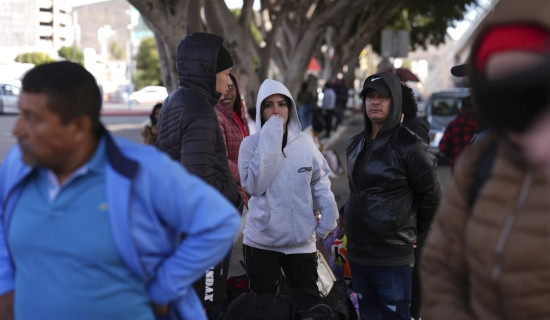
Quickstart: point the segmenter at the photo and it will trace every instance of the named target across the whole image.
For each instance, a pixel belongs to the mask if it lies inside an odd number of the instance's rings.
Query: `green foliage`
[[[70,60],[78,63],[82,65],[84,64],[84,55],[82,51],[80,50],[75,46],[68,47],[66,46],[62,46],[58,51],[58,55],[68,60]]]
[[[250,27],[252,36],[255,41],[259,46],[263,40],[263,36],[262,36],[261,32],[254,23],[250,23]]]
[[[37,66],[43,64],[48,63],[56,61],[55,60],[47,54],[43,52],[29,52],[21,54],[20,54],[16,56],[15,60],[16,62],[25,63],[31,63]]]
[[[385,28],[396,29],[405,29],[410,31],[410,37],[411,49],[413,50],[420,46],[425,49],[428,44],[438,45],[444,43],[447,35],[447,28],[455,25],[457,21],[462,20],[467,11],[473,6],[478,5],[478,0],[447,0],[443,1],[423,0],[409,0],[403,9],[396,13],[391,19]],[[380,33],[372,40],[373,49],[380,53]]]
[[[133,81],[134,81],[137,90],[149,85],[162,85],[162,80],[159,57],[154,37],[143,38],[139,46],[137,54],[135,58],[136,64],[136,70]]]
[[[412,61],[409,59],[404,59],[401,68],[408,69],[408,70],[412,70]]]
[[[117,60],[123,60],[125,56],[125,53],[123,48],[116,42],[112,42],[109,47],[109,51],[112,57]]]

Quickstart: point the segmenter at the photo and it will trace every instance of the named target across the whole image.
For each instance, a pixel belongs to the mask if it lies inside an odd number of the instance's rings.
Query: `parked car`
[[[17,103],[20,92],[20,84],[15,82],[0,82],[0,114],[12,114],[20,112],[18,108]]]
[[[436,92],[431,95],[426,104],[426,119],[430,125],[430,148],[433,153],[437,155],[441,155],[439,148],[440,141],[443,136],[446,126],[458,115],[460,110],[462,107],[462,98],[466,97],[470,95],[469,88],[457,88],[448,90]]]
[[[137,104],[149,102],[152,103],[161,102],[165,100],[168,95],[167,89],[162,86],[147,86],[137,91],[132,93],[131,93],[129,97],[132,104]]]

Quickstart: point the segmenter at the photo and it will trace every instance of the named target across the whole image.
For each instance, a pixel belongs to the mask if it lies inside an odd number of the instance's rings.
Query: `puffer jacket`
[[[232,111],[218,102],[214,107],[222,134],[226,147],[229,167],[233,176],[245,205],[248,205],[248,195],[241,185],[240,176],[238,170],[238,161],[239,149],[242,141],[245,137],[238,123],[233,114],[236,113],[243,125],[246,135],[250,135],[247,118],[246,110],[243,102],[241,98],[239,87],[236,79],[231,73],[230,77],[232,78],[236,91],[236,98]]]
[[[471,209],[469,203],[474,174],[481,154],[491,140],[489,136],[465,150],[458,160],[452,180],[439,207],[423,251],[421,267],[423,298],[423,310],[422,319],[550,319],[550,258],[548,246],[550,237],[549,219],[550,207],[550,183],[541,172],[527,170],[520,151],[505,140],[500,140],[490,177],[486,181]]]
[[[345,210],[345,224],[348,241],[348,259],[353,263],[370,266],[385,266],[410,265],[414,264],[413,246],[418,236],[423,237],[427,231],[438,204],[441,192],[437,172],[437,160],[429,151],[427,143],[400,123],[401,113],[401,86],[398,78],[389,73],[380,73],[367,78],[366,83],[373,77],[382,77],[390,91],[392,101],[389,114],[374,140],[369,138],[372,131],[372,125],[366,114],[365,107],[362,108],[365,124],[365,130],[352,138],[347,148],[348,174],[350,193]]]
[[[179,75],[179,88],[175,91],[164,101],[158,123],[157,145],[159,149],[169,154],[171,158],[179,162],[190,172],[196,175],[214,187],[236,206],[241,205],[241,197],[228,165],[226,149],[222,134],[218,124],[217,116],[213,108],[220,96],[216,91],[216,72],[218,51],[224,39],[215,35],[206,33],[195,33],[184,38],[180,43],[177,50],[177,64]]]

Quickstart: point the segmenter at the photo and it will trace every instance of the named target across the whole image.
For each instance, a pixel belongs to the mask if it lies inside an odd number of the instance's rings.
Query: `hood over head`
[[[289,110],[289,118],[287,124],[287,130],[289,135],[295,135],[301,132],[301,125],[298,118],[297,110],[295,102],[291,95],[289,91],[281,82],[274,80],[270,79],[266,79],[260,87],[257,98],[256,107],[256,123],[259,133],[262,127],[261,114],[261,105],[262,101],[271,95],[276,94],[280,94],[289,98],[291,102],[291,110]]]
[[[191,88],[203,92],[203,94],[212,98],[212,106],[216,103],[221,94],[216,91],[216,76],[218,65],[218,56],[224,39],[214,34],[197,32],[190,34],[181,40],[176,51],[176,58],[179,77],[179,85],[184,88]]]
[[[363,85],[363,88],[361,92],[361,97],[362,103],[361,108],[365,123],[365,134],[369,134],[372,130],[372,124],[366,113],[365,105],[366,93],[369,89],[377,90],[383,96],[390,96],[391,100],[390,111],[381,129],[378,133],[377,137],[384,137],[387,133],[400,124],[402,109],[402,92],[400,79],[395,74],[387,72],[380,72],[367,77]],[[384,90],[388,91],[386,95]]]

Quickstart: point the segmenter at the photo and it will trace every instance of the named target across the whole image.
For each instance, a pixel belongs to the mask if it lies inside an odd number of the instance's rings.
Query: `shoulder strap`
[[[487,179],[490,177],[493,165],[495,160],[498,147],[498,141],[495,139],[483,150],[477,163],[477,166],[474,174],[472,186],[470,190],[470,200],[469,202],[471,208],[476,201],[480,191]]]

